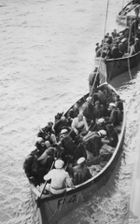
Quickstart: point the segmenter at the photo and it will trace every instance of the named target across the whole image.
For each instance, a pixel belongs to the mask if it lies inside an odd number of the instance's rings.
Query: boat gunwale
[[[140,54],[140,52],[139,50],[136,54],[127,56],[128,57],[114,58],[110,59],[106,59],[99,57],[95,57],[95,60],[102,60],[100,61],[106,63],[109,62],[113,62],[120,61],[121,59],[121,61],[133,58]]]

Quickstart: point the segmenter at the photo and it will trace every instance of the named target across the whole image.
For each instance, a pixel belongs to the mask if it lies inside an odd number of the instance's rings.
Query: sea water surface
[[[107,0],[28,0],[24,1],[20,0],[0,0],[0,137],[0,223],[5,224],[35,224],[39,223],[38,214],[36,209],[36,205],[32,199],[28,181],[22,168],[25,157],[30,151],[34,149],[35,138],[39,128],[44,126],[48,121],[53,120],[56,113],[64,111],[68,108],[78,99],[88,91],[88,75],[94,68],[95,44],[103,38],[104,30]],[[73,223],[78,224],[139,224],[138,220],[132,215],[129,208],[133,171],[137,155],[136,150],[136,139],[140,134],[140,74],[139,69],[133,71],[135,78],[129,81],[130,74],[125,74],[116,79],[113,83],[120,93],[126,103],[127,109],[127,118],[126,131],[123,154],[118,165],[109,182],[96,194],[88,201],[84,203],[61,220],[60,224],[69,224]],[[124,1],[116,0],[110,0],[109,3],[106,31],[112,31],[114,28],[123,29],[115,23],[116,15],[121,8]]]

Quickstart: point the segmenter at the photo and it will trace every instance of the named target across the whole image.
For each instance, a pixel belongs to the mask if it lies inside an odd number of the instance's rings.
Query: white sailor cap
[[[121,43],[124,43],[127,39],[128,38],[123,38],[121,41]]]
[[[48,141],[45,141],[45,145],[47,148],[51,146],[50,141],[46,140]]]
[[[97,124],[101,124],[105,122],[105,119],[104,118],[100,118],[97,120]]]
[[[37,137],[36,140],[36,142],[41,143],[43,140],[43,138],[41,137]]]
[[[116,107],[115,103],[114,102],[110,102],[112,103],[109,103],[109,107]]]
[[[79,165],[85,162],[85,157],[80,157],[77,161],[78,166]]]
[[[65,128],[61,130],[60,134],[63,134],[68,133],[68,130]]]
[[[64,164],[64,161],[60,159],[59,159],[55,161],[55,167],[56,169],[60,169],[63,168]]]
[[[89,96],[88,98],[87,96],[86,102],[90,102],[92,99],[93,98]]]
[[[99,130],[98,132],[99,136],[106,136],[107,134],[107,132],[106,131],[102,129],[103,130]]]

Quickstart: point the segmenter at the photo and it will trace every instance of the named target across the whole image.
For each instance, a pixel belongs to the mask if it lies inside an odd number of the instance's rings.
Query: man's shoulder
[[[68,173],[65,169],[61,169],[58,171],[65,175],[69,174]]]

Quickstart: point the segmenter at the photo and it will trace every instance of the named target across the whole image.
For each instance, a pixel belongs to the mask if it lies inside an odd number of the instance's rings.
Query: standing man
[[[97,66],[94,71],[89,74],[88,83],[89,81],[89,95],[92,95],[93,89],[98,88],[96,87],[100,85],[100,75],[98,71],[98,70]]]

